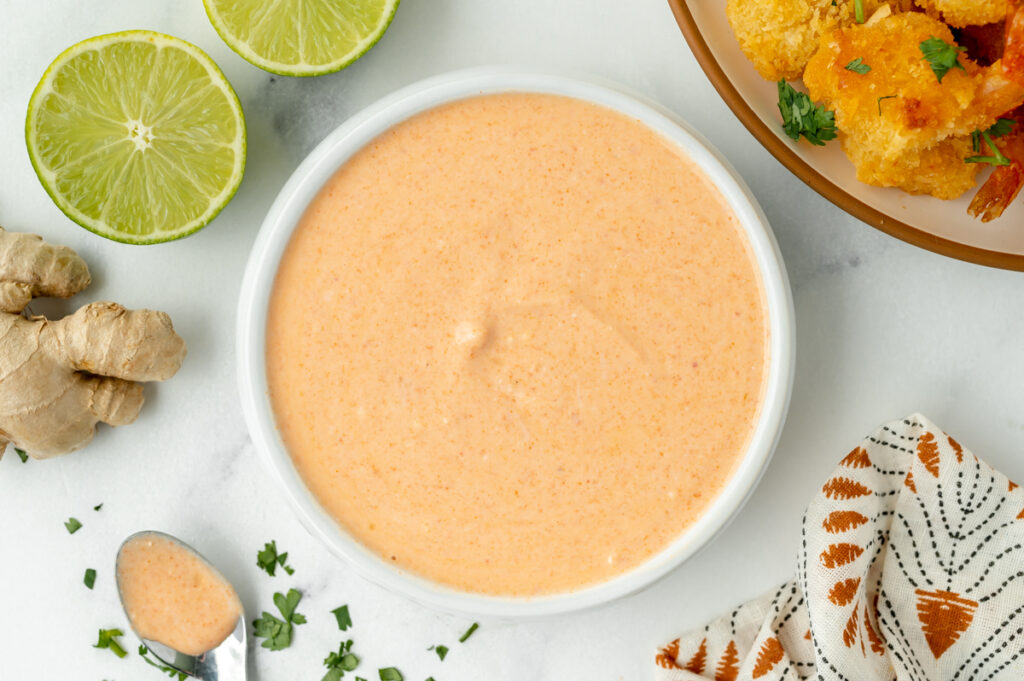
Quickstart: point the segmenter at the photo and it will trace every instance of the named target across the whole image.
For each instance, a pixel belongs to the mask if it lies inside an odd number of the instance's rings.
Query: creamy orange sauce
[[[155,533],[146,533],[133,538],[122,547],[117,560],[117,579],[125,609],[134,630],[140,637],[162,643],[182,653],[197,656],[215,648],[231,634],[244,610],[234,589],[215,569],[194,553],[174,541]]]
[[[280,432],[302,478],[324,508],[353,536],[396,566],[466,591],[523,596],[572,590],[622,574],[666,547],[706,510],[740,460],[759,413],[767,359],[766,315],[760,278],[738,221],[712,183],[678,148],[638,122],[604,108],[566,98],[529,93],[471,98],[420,114],[383,134],[345,164],[309,206],[282,259],[269,307],[267,358],[269,391]]]

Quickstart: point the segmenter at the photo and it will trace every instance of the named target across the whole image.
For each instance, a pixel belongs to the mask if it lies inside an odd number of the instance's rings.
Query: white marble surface
[[[378,666],[396,665],[412,680],[647,679],[654,646],[790,576],[803,506],[839,457],[879,422],[921,410],[1010,476],[1024,479],[1024,276],[953,261],[895,241],[847,216],[805,187],[756,144],[716,96],[683,42],[665,0],[484,0],[405,0],[387,36],[364,59],[344,72],[316,79],[274,78],[241,60],[222,43],[207,21],[200,0],[117,2],[110,0],[0,0],[0,225],[33,231],[77,249],[93,267],[95,285],[68,305],[44,305],[52,314],[103,297],[168,311],[191,349],[185,366],[175,379],[148,391],[148,404],[137,424],[115,431],[104,428],[89,449],[60,460],[22,464],[11,454],[0,464],[0,680],[159,678],[134,655],[124,661],[92,647],[99,627],[124,626],[112,579],[113,554],[122,538],[138,529],[159,527],[199,546],[235,582],[250,614],[269,607],[271,592],[293,586],[306,593],[301,609],[309,618],[287,652],[256,650],[253,679],[320,679],[322,657],[340,640],[329,609],[350,603],[362,675],[375,680]],[[448,69],[495,63],[577,70],[623,82],[676,110],[718,145],[748,180],[774,226],[789,269],[795,296],[799,344],[794,398],[780,447],[757,493],[735,522],[705,551],[648,591],[594,611],[533,622],[486,622],[467,645],[454,644],[468,620],[431,611],[367,583],[329,555],[295,521],[274,482],[254,454],[240,414],[234,374],[234,309],[247,252],[272,197],[302,156],[344,118],[391,90]],[[73,225],[54,207],[32,173],[23,140],[24,111],[33,87],[54,55],[81,38],[129,28],[149,28],[176,35],[200,45],[221,65],[241,96],[249,124],[249,167],[234,203],[209,227],[192,238],[165,246],[129,247],[106,241]],[[272,537],[289,552],[296,574],[271,578],[255,569],[255,552]],[[453,645],[443,664],[425,648],[438,642]],[[87,566],[100,572],[94,592],[81,585]],[[61,523],[73,514],[85,525],[71,537]]]

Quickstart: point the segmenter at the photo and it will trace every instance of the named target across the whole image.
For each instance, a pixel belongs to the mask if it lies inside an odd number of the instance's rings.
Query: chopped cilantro
[[[919,44],[923,57],[928,61],[940,84],[950,69],[957,68],[965,70],[964,66],[959,61],[959,53],[965,51],[965,48],[950,44],[939,38],[933,36]]]
[[[14,448],[15,452],[23,464],[27,462],[29,457],[25,451],[19,448]]]
[[[1018,122],[1013,119],[1000,118],[992,126],[985,131],[993,138],[1001,137],[1010,133],[1014,125]],[[973,151],[977,154],[981,151],[982,130],[975,129],[971,134]]]
[[[378,670],[380,681],[403,681],[403,677],[400,671],[394,667],[390,667],[386,668],[382,668]]]
[[[993,142],[992,137],[989,131],[981,132],[981,136],[992,153],[990,156],[976,155],[965,158],[965,163],[983,163],[998,167],[1001,166],[1007,166],[1011,164],[1011,160],[1001,153],[997,146]]]
[[[306,623],[306,618],[302,615],[294,611],[303,595],[295,589],[290,589],[286,596],[279,593],[275,593],[273,599],[275,604],[278,608],[285,619],[296,624],[302,624]]]
[[[479,628],[479,624],[474,622],[460,638],[458,642],[463,643]]]
[[[807,94],[796,90],[784,80],[779,80],[778,85],[779,101],[778,105],[783,121],[783,128],[787,135],[796,142],[802,134],[810,143],[822,147],[826,141],[836,138],[835,116],[833,112],[826,110],[822,104],[815,105]]]
[[[864,6],[863,4],[863,0],[855,0],[855,18],[857,23],[861,24],[865,23],[866,19]]]
[[[95,569],[90,568],[85,570],[83,582],[91,591],[94,587],[96,577],[96,573]]]
[[[348,605],[343,605],[331,611],[336,617],[338,626],[341,631],[345,631],[352,626],[352,622],[348,608]]]
[[[341,643],[337,652],[332,652],[325,658],[323,664],[329,669],[321,681],[338,681],[344,676],[345,672],[350,672],[357,668],[359,663],[359,659],[355,654],[351,653],[352,639]]]
[[[265,610],[261,617],[253,621],[254,637],[267,639],[262,642],[262,647],[272,650],[283,650],[290,646],[291,640],[291,625],[279,619]]]
[[[987,131],[994,139],[1009,134],[1017,123],[1016,119],[999,118]]]
[[[275,651],[288,648],[291,644],[292,628],[294,624],[306,624],[306,618],[295,610],[302,596],[300,592],[291,588],[286,596],[276,592],[273,597],[274,602],[281,614],[283,619],[278,618],[268,612],[264,611],[261,618],[254,620],[254,635],[259,638],[265,638],[261,646]]]
[[[138,653],[146,663],[166,674],[171,678],[180,681],[186,681],[187,674],[168,666],[153,660],[148,657],[149,651],[145,645],[140,645],[138,649]]]
[[[93,510],[98,512],[99,511],[102,509],[103,505],[103,503],[101,503],[93,507]]]
[[[884,100],[897,98],[897,95],[890,95],[879,97],[877,101],[878,111],[879,116],[882,116],[882,103]]]
[[[125,633],[119,629],[99,629],[98,642],[92,647],[100,649],[110,649],[118,658],[123,658],[128,654],[116,639]]]
[[[79,530],[82,526],[81,522],[74,517],[70,517],[64,524],[69,534],[73,534]]]
[[[275,575],[276,568],[279,564],[289,576],[294,574],[294,570],[286,564],[288,553],[286,552],[278,554],[275,540],[265,544],[264,549],[257,554],[257,566],[264,570],[271,576]]]
[[[863,63],[863,58],[858,57],[844,67],[847,70],[863,75],[871,71],[871,67],[868,65]]]
[[[443,661],[449,651],[449,648],[443,645],[439,645],[432,647],[438,656],[441,661]]]

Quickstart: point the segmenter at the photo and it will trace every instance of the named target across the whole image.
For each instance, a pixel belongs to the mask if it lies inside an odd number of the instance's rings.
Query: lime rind
[[[209,223],[232,199],[241,183],[246,161],[246,125],[240,101],[221,70],[200,48],[176,37],[150,31],[137,30],[100,35],[80,42],[63,51],[49,66],[31,95],[26,120],[26,142],[31,163],[46,192],[65,215],[83,227],[103,237],[123,243],[150,244],[176,240],[194,233]],[[83,202],[104,200],[104,196],[72,183],[60,189],[60,172],[79,167],[100,166],[94,161],[105,153],[111,153],[119,145],[132,143],[128,137],[99,146],[84,153],[70,150],[57,160],[60,164],[56,169],[44,158],[47,154],[40,147],[40,132],[36,124],[42,105],[58,98],[54,86],[56,79],[71,76],[63,70],[78,57],[90,51],[100,52],[106,47],[133,42],[150,44],[159,49],[169,48],[181,50],[201,69],[205,84],[213,86],[222,93],[233,123],[234,135],[223,143],[233,151],[232,169],[226,181],[215,183],[216,194],[205,193],[197,183],[195,194],[206,198],[206,207],[184,223],[140,233],[114,228],[100,216],[90,215],[82,208]],[[83,112],[68,108],[63,112],[80,115],[84,123],[76,129],[75,139],[64,142],[69,146],[82,141],[91,132],[97,132],[96,139],[108,139],[115,130],[124,131],[126,108],[148,113],[145,89],[124,88],[116,97],[95,93],[90,102],[100,109]],[[155,147],[150,147],[146,153],[154,152],[145,167],[182,165],[181,161],[167,155]],[[139,164],[138,154],[128,154],[117,179],[106,184],[113,187],[129,175],[131,164]],[[168,126],[168,119],[186,103],[179,100],[178,105],[162,112],[159,123]],[[178,170],[178,176],[189,180],[201,170],[201,166],[193,166]],[[145,214],[137,216],[151,224],[157,220],[168,221],[168,215]],[[159,85],[161,75],[154,68],[151,72],[151,84]],[[160,142],[165,146],[174,141],[174,135],[164,135]],[[68,196],[70,186],[78,190],[77,203]],[[159,177],[154,177],[148,187],[160,190]],[[46,143],[60,144],[63,140],[46,137]],[[113,68],[113,78],[126,75]],[[109,62],[102,66],[109,69],[113,64]],[[132,192],[121,192],[128,199]]]
[[[229,27],[216,6],[217,0],[203,0],[204,5],[208,18],[219,35],[230,48],[245,60],[266,71],[279,75],[298,77],[312,77],[336,72],[345,68],[359,59],[378,43],[389,27],[397,11],[400,0],[384,0],[384,8],[376,25],[364,33],[361,39],[345,54],[327,62],[319,63],[309,63],[302,61],[291,63],[267,58],[252,48],[250,42],[239,36]],[[275,0],[270,7],[280,4],[281,0]]]

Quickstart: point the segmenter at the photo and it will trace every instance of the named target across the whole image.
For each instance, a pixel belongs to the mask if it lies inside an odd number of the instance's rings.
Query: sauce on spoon
[[[123,605],[134,630],[141,638],[159,642],[186,655],[199,656],[217,647],[231,634],[243,612],[241,603],[233,587],[217,570],[189,548],[171,538],[155,532],[147,532],[134,535],[122,547],[117,558],[117,578]]]

